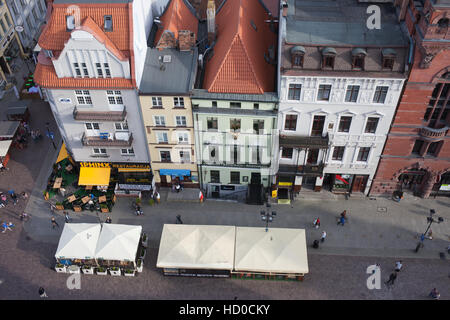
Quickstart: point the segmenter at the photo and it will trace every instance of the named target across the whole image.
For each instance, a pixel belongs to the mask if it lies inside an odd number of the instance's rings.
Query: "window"
[[[292,159],[293,153],[293,148],[287,148],[283,147],[282,150],[282,152],[281,157],[284,158],[288,159]]]
[[[386,97],[389,87],[385,86],[377,86],[375,92],[374,98],[373,99],[373,103],[384,103],[386,98]]]
[[[253,130],[255,134],[263,134],[264,130],[264,120],[253,120]]]
[[[218,160],[218,148],[215,146],[209,146],[209,155],[210,155],[209,159],[215,162],[216,161]]]
[[[94,64],[96,65],[97,73],[98,77],[104,78],[103,77],[103,71],[101,67],[101,64],[99,63]]]
[[[359,55],[354,55],[352,58],[352,69],[362,70],[364,69],[364,65],[365,55],[361,54]]]
[[[345,147],[344,146],[340,146],[338,147],[334,147],[332,158],[332,160],[338,161],[342,161],[345,149]]]
[[[220,171],[216,170],[211,170],[210,173],[211,181],[209,182],[214,183],[220,183]]]
[[[286,115],[285,124],[285,125],[284,129],[287,130],[294,131],[296,130],[297,116],[298,115]]]
[[[75,20],[74,16],[66,16],[66,30],[69,31],[73,30],[75,27]],[[31,28],[31,25],[30,26]]]
[[[105,73],[107,78],[111,78],[111,74],[110,72],[109,65],[108,63],[104,63]]]
[[[423,146],[424,142],[423,140],[416,140],[413,147],[412,152],[412,154],[420,154],[421,150]]]
[[[163,116],[154,116],[154,120],[155,126],[165,126],[165,117]]]
[[[162,97],[152,97],[152,107],[162,108]]]
[[[92,102],[89,90],[76,90],[75,93],[77,100],[78,104],[81,105],[92,105]]]
[[[297,67],[303,67],[304,58],[304,54],[296,53],[297,54],[292,54],[291,59],[292,66]]]
[[[99,123],[85,123],[85,126],[87,130],[99,130]]]
[[[342,116],[340,119],[339,127],[338,128],[338,132],[343,132],[348,133],[351,125],[352,117],[350,116]]]
[[[230,102],[230,108],[241,108],[241,103],[239,102]]]
[[[240,172],[230,172],[230,178],[231,182],[229,183],[234,184],[240,184]]]
[[[331,85],[319,85],[318,95],[317,100],[322,101],[329,101],[331,89]]]
[[[182,163],[186,162],[190,162],[190,151],[179,151],[180,160]]]
[[[168,142],[168,136],[167,132],[157,132],[156,135],[157,138],[157,142],[163,144],[167,144]]]
[[[215,108],[217,107],[217,101],[212,101],[212,107]]]
[[[239,119],[230,119],[230,129],[235,132],[239,132],[241,128],[241,120]]]
[[[54,57],[52,51],[53,50],[44,50],[44,52],[46,56],[46,57],[50,58],[53,58]]]
[[[177,132],[177,135],[178,143],[182,144],[186,144],[189,143],[189,134],[186,132]]]
[[[318,159],[319,155],[319,149],[310,149],[308,152],[307,160],[307,164],[309,165],[313,165],[317,164]]]
[[[300,100],[301,88],[301,84],[290,84],[289,87],[288,96],[288,100]]]
[[[128,148],[130,149],[121,149],[121,155],[133,155],[133,156],[135,155],[134,150],[133,148]]]
[[[375,133],[376,131],[379,120],[379,118],[377,117],[369,117],[367,120],[366,126],[365,129],[365,133]]]
[[[93,148],[93,153],[96,155],[106,155],[107,153],[106,149],[102,148]]]
[[[184,107],[184,98],[182,97],[175,97],[173,98],[174,100],[174,106],[177,107]]]
[[[115,129],[118,131],[127,131],[129,130],[127,122],[123,122],[121,123],[115,123]]]
[[[347,88],[345,100],[345,102],[357,102],[360,86],[356,85],[349,85]]]
[[[429,146],[427,151],[427,155],[433,156],[437,156],[437,154],[439,147],[441,143],[442,142],[431,142]]]
[[[81,63],[83,71],[83,75],[86,77],[89,77],[89,75],[86,63]]]
[[[176,125],[179,126],[185,127],[186,125],[186,117],[184,116],[176,116]]]
[[[73,63],[74,69],[75,69],[76,77],[82,77],[81,71],[78,63]]]
[[[234,164],[237,164],[238,163],[239,155],[238,146],[236,145],[235,144],[231,150],[231,158]]]
[[[312,127],[311,136],[321,136],[323,132],[324,124],[325,120],[325,116],[316,115],[313,119],[313,123]]]
[[[446,120],[450,107],[450,83],[438,83],[433,91],[426,111],[424,117],[425,121],[428,121],[428,126],[433,127],[441,122]]]
[[[392,70],[394,65],[395,59],[395,57],[391,56],[383,56],[382,64],[382,68],[385,69]]]
[[[210,130],[217,130],[218,128],[218,119],[216,118],[207,118],[207,129]]]
[[[160,154],[161,162],[171,162],[170,151],[160,151]]]
[[[253,106],[254,110],[258,110],[259,108],[259,103],[254,103]]]
[[[104,30],[107,32],[113,31],[113,29],[112,16],[110,15],[105,15],[104,18]]]
[[[115,90],[107,90],[107,95],[108,101],[110,105],[123,105],[123,100],[121,95],[121,91]]]
[[[357,161],[366,162],[367,162],[371,147],[361,147],[359,150],[358,156],[357,157]]]

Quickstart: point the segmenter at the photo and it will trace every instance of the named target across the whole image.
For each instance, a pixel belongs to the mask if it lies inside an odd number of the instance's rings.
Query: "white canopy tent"
[[[142,230],[142,226],[133,225],[111,224],[104,224],[99,238],[95,252],[95,258],[97,259],[123,261],[135,261]]]
[[[98,239],[100,234],[101,228],[100,224],[80,223],[66,223],[63,229],[55,256],[56,259],[83,259],[85,260],[94,259]]]
[[[239,272],[256,272],[278,274],[305,274],[309,272],[308,266],[307,253],[306,237],[304,229],[277,228],[269,228],[267,233],[264,228],[240,227],[236,227],[236,243],[234,271]]]
[[[162,233],[157,261],[157,267],[162,268],[208,269],[209,270],[233,270],[234,254],[235,226],[199,225],[165,224]]]
[[[1,141],[0,142],[0,157],[2,157],[6,156],[9,150],[10,146],[12,142],[12,140],[3,140]]]

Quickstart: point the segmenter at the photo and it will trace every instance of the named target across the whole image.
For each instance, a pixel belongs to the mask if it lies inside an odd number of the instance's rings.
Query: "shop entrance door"
[[[360,176],[356,175],[353,182],[352,192],[359,192],[363,193],[367,184],[368,176]]]
[[[220,198],[220,187],[217,185],[213,185],[211,188],[211,194],[212,198]]]

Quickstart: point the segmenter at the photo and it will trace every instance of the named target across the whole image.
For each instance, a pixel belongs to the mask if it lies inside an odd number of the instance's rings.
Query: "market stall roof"
[[[308,266],[305,229],[277,228],[269,228],[266,233],[265,228],[236,227],[236,243],[234,271],[262,272],[283,273],[302,273],[304,274],[309,272]]]
[[[58,259],[93,259],[95,255],[95,251],[101,228],[101,224],[79,223],[66,223],[63,229],[55,256]]]
[[[63,143],[59,153],[58,157],[56,161],[56,163],[58,163],[63,160],[69,157],[69,155],[66,148],[65,143]]]
[[[0,121],[0,138],[7,138],[12,139],[14,136],[20,124],[20,121]]]
[[[80,167],[80,171],[78,184],[81,185],[104,186],[109,186],[111,168],[105,168],[85,167]]]
[[[10,146],[12,142],[12,140],[3,140],[1,141],[0,142],[0,157],[2,157],[6,156],[9,150]]]
[[[117,224],[104,224],[99,238],[95,253],[95,258],[97,259],[123,261],[135,261],[137,252],[142,230],[142,226]]]
[[[235,226],[201,225],[165,224],[162,233],[157,261],[157,267],[164,268],[212,269],[229,270],[233,270],[234,256]]]

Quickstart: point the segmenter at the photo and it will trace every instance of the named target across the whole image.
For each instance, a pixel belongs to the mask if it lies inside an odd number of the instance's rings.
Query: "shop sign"
[[[442,184],[439,190],[442,191],[450,191],[450,184]]]
[[[277,190],[275,189],[276,190],[272,190],[272,198],[276,198],[277,196]]]
[[[235,190],[235,186],[221,185],[220,188],[222,190],[229,191],[233,191]]]
[[[150,170],[150,165],[148,164],[138,164],[118,163],[112,163],[92,162],[80,162],[80,167],[87,167],[108,168],[117,168],[138,169],[146,169]]]

